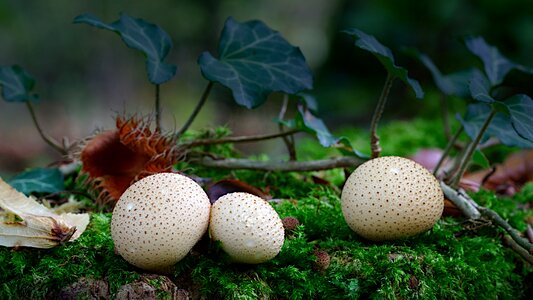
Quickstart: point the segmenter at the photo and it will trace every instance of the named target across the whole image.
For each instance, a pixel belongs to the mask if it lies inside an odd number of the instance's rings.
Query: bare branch
[[[339,157],[325,160],[305,161],[258,161],[243,159],[235,159],[231,158],[219,160],[215,160],[210,158],[200,158],[202,159],[191,161],[201,165],[209,167],[227,169],[242,169],[262,171],[276,171],[280,172],[301,171],[314,171],[338,168],[349,168],[356,167],[363,163],[363,160],[355,157]]]
[[[512,249],[516,252],[524,259],[530,264],[533,265],[533,256],[529,253],[523,248],[514,240],[510,237],[506,235],[503,238],[505,243]]]
[[[229,143],[237,143],[254,142],[276,138],[285,136],[290,135],[301,132],[301,130],[293,130],[272,134],[257,135],[249,136],[244,136],[228,137],[217,139],[203,139],[195,140],[188,142],[181,143],[180,146],[189,147],[208,145],[220,144]]]
[[[495,224],[504,229],[511,237],[515,244],[527,253],[532,254],[533,252],[533,244],[529,242],[526,238],[521,237],[519,232],[515,229],[497,213],[490,209],[479,205],[466,194],[456,191],[441,181],[441,186],[446,197],[451,201],[462,211],[464,215],[471,219],[479,219],[481,215],[491,220]],[[524,257],[518,250],[517,252]]]
[[[446,198],[453,202],[457,207],[467,218],[472,219],[479,219],[481,216],[481,214],[476,207],[472,204],[471,200],[468,195],[459,192],[453,189],[442,181],[441,180],[440,184]]]

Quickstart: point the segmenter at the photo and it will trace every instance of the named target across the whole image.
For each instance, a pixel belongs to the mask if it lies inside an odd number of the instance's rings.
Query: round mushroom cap
[[[251,194],[240,192],[225,195],[219,198],[212,206],[209,229],[212,239],[220,241],[223,249],[234,261],[242,263],[255,264],[261,263],[269,260],[276,256],[280,251],[284,241],[284,229],[280,217],[270,204],[260,197]]]
[[[172,173],[159,173],[144,178],[131,185],[123,194],[117,202],[112,214],[111,231],[116,250],[126,261],[142,269],[159,272],[163,272],[187,255],[190,250],[205,233],[209,222],[210,204],[208,197],[201,187],[191,179],[183,175]]]
[[[443,193],[437,180],[428,170],[411,160],[404,158],[392,156],[373,159],[362,164],[349,176],[342,191],[341,199],[344,218],[352,230],[367,239],[377,241],[398,239],[415,235],[432,228],[442,214],[444,206],[444,198]]]

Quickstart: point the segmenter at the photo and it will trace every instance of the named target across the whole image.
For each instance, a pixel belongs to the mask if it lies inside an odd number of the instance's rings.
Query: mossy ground
[[[251,266],[229,263],[217,244],[204,240],[194,249],[193,253],[177,264],[172,278],[180,288],[193,289],[207,298],[240,299],[276,298],[295,299],[354,299],[358,298],[395,299],[520,299],[532,292],[533,271],[512,251],[504,246],[501,239],[502,231],[485,223],[471,223],[451,218],[443,218],[429,231],[415,237],[395,242],[376,243],[363,240],[351,231],[343,219],[340,208],[339,187],[344,175],[342,171],[332,171],[317,173],[266,173],[247,171],[223,171],[209,170],[196,166],[188,166],[188,171],[197,175],[216,179],[231,176],[262,188],[269,188],[274,199],[284,199],[273,204],[281,217],[294,216],[302,223],[286,240],[281,252],[275,259],[263,264]],[[109,227],[111,218],[110,213],[92,213],[91,222],[87,230],[78,240],[49,250],[0,248],[0,299],[30,299],[55,298],[61,289],[83,277],[108,280],[113,295],[121,285],[137,280],[143,272],[131,266],[114,253]],[[525,218],[533,216],[533,211],[520,208],[522,204],[533,200],[533,184],[529,184],[512,198],[500,198],[489,192],[484,191],[471,195],[480,203],[496,210],[520,230],[525,229]],[[437,136],[433,142],[415,146],[417,139],[412,136],[394,138],[400,150],[394,154],[404,155],[412,153],[405,144],[413,142],[413,149],[423,146],[439,146],[443,141]],[[326,251],[332,260],[328,269],[320,270],[314,266],[315,257],[313,253],[317,249]],[[311,174],[324,176],[332,185],[313,184]],[[401,131],[401,126],[424,128],[431,127],[416,123],[394,124],[394,130]],[[306,148],[313,157],[326,154],[312,151]]]

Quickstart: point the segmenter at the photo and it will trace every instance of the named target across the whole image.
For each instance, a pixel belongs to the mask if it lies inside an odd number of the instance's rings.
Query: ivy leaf
[[[490,163],[488,159],[482,151],[478,150],[475,150],[472,157],[472,163],[473,163],[481,167],[482,168],[486,169],[490,168]]]
[[[490,83],[483,73],[476,69],[472,72],[470,80],[469,87],[470,93],[473,99],[483,102],[492,103],[496,101],[490,96],[490,90],[491,88]]]
[[[21,173],[12,178],[8,183],[17,190],[27,195],[33,192],[42,193],[52,193],[59,192],[64,190],[64,181],[62,173],[56,168],[36,168]]]
[[[146,66],[150,82],[154,84],[161,84],[169,80],[176,74],[177,68],[175,65],[168,64],[163,61],[172,47],[172,42],[169,36],[163,29],[156,25],[139,18],[134,18],[124,13],[120,13],[120,19],[109,24],[103,22],[96,17],[90,14],[83,14],[76,17],[73,22],[76,23],[84,23],[93,26],[97,28],[109,30],[117,33],[128,47],[141,51],[146,56]]]
[[[501,54],[497,48],[487,44],[483,37],[470,37],[465,40],[465,44],[470,51],[481,59],[484,65],[484,70],[488,77],[491,86],[496,86],[503,82],[505,77],[512,69],[517,67],[518,65],[514,63]]]
[[[519,94],[512,97],[505,101],[504,103],[507,107],[509,111],[512,125],[518,134],[522,137],[532,142],[533,142],[533,100],[528,96],[523,94]]]
[[[9,66],[10,67],[4,66],[0,67],[0,85],[2,88],[2,97],[8,102],[21,102],[37,100],[38,96],[31,92],[35,84],[34,78],[30,75],[21,67],[17,65]]]
[[[510,117],[506,114],[501,112],[497,112],[494,117],[481,140],[482,143],[490,137],[495,137],[499,139],[502,144],[509,146],[514,146],[522,148],[533,148],[533,143],[521,137],[512,126]],[[473,103],[468,106],[464,119],[457,115],[457,117],[464,127],[466,133],[472,140],[476,137],[483,124],[488,117],[491,111],[490,105],[483,103]]]
[[[240,23],[229,17],[225,23],[218,45],[218,59],[214,57],[208,52],[202,53],[198,60],[202,74],[207,80],[220,83],[231,90],[234,98],[237,103],[250,109],[257,107],[264,103],[271,92],[277,91],[289,94],[295,94],[303,90],[312,88],[313,81],[311,72],[300,49],[289,44],[278,32],[274,31],[260,21],[251,21]]]
[[[473,69],[469,69],[446,75],[443,75],[437,67],[433,62],[427,55],[416,52],[414,57],[418,58],[431,73],[434,81],[438,88],[445,94],[449,96],[456,96],[465,98],[470,96],[469,86],[468,82],[472,76]]]
[[[415,80],[408,77],[408,73],[406,69],[395,65],[393,54],[390,49],[383,45],[373,36],[367,34],[357,29],[354,28],[343,31],[355,39],[355,45],[362,49],[371,52],[380,61],[387,71],[390,74],[400,79],[412,88],[417,98],[421,99],[425,95],[418,81]]]
[[[291,128],[297,128],[315,135],[323,147],[333,147],[338,149],[344,155],[355,156],[366,160],[369,156],[353,148],[348,138],[344,137],[335,137],[329,130],[323,120],[314,115],[310,109],[304,105],[299,104],[298,107],[298,112],[295,119],[286,121],[280,120],[281,123]]]

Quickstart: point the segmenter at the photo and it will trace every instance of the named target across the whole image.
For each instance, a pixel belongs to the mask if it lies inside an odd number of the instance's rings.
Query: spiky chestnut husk
[[[121,116],[116,116],[116,129],[102,132],[95,135],[82,144],[79,158],[83,164],[81,172],[88,175],[87,184],[97,195],[97,203],[104,205],[108,203],[114,204],[131,184],[147,176],[158,173],[171,171],[179,156],[175,141],[171,135],[166,135],[150,129],[151,118],[134,116],[128,118]]]

